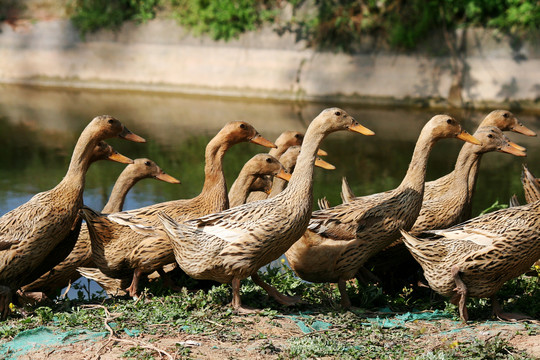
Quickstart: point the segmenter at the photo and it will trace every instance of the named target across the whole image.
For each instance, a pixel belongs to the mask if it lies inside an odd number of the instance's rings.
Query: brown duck
[[[286,189],[273,198],[249,203],[224,211],[183,223],[178,223],[164,213],[160,215],[173,247],[178,264],[189,275],[197,279],[208,279],[226,283],[232,283],[233,293],[232,305],[236,311],[251,311],[242,306],[240,296],[240,280],[249,276],[281,304],[290,304],[297,301],[279,293],[276,289],[262,281],[257,274],[258,269],[276,259],[281,255],[305,232],[312,210],[313,169],[319,144],[327,134],[341,130],[357,131],[367,135],[373,135],[371,131],[358,124],[349,114],[339,108],[329,108],[321,112],[311,123],[307,129],[294,172]]]
[[[241,142],[250,142],[269,147],[276,147],[273,143],[265,139],[249,124],[239,121],[228,123],[207,145],[205,153],[205,179],[202,191],[196,198],[170,201],[124,212],[113,213],[106,216],[99,215],[89,209],[83,209],[83,214],[88,224],[92,247],[92,258],[98,268],[107,276],[120,279],[132,277],[131,285],[127,290],[131,296],[137,296],[139,279],[142,274],[150,273],[157,270],[164,277],[162,267],[175,261],[173,251],[168,240],[150,232],[146,231],[147,226],[161,225],[156,215],[160,212],[165,212],[171,216],[177,221],[183,221],[226,209],[229,207],[225,177],[223,171],[223,158],[227,150],[232,146]]]
[[[483,119],[478,128],[489,126],[493,126],[503,131],[510,131],[529,136],[536,136],[536,133],[525,126],[516,118],[514,114],[506,110],[494,110]],[[438,198],[441,192],[446,193],[452,186],[454,173],[458,168],[456,167],[454,171],[436,180],[425,183],[424,201]],[[460,222],[470,218],[471,204],[480,164],[480,157],[478,160],[472,162],[469,171],[469,180],[467,181],[469,190],[469,194]],[[342,191],[341,195],[343,202],[348,202],[355,198],[354,194],[348,183],[346,178],[342,178]]]
[[[505,138],[497,140],[501,134],[492,134],[493,138],[487,138],[485,131],[483,137],[484,146],[478,147],[465,144],[460,151],[454,170],[450,173],[436,180],[425,183],[424,197],[421,212],[411,231],[414,234],[427,230],[446,228],[457,224],[470,218],[474,193],[479,171],[481,157],[487,151],[500,151],[492,148],[496,145],[507,150],[502,152],[508,152],[512,147],[520,152],[525,149]],[[367,262],[366,267],[373,270],[374,274],[385,281],[381,282],[387,290],[392,290],[392,286],[401,291],[404,281],[407,285],[418,273],[419,265],[411,256],[400,239],[399,239],[385,249],[377,254]],[[530,136],[537,136],[534,132],[526,127],[510,112],[506,110],[493,110],[480,123],[479,128],[494,127],[502,131],[511,131]],[[354,197],[345,179],[342,184],[342,198],[349,200]],[[368,274],[363,270],[359,277],[363,282],[362,274]],[[514,152],[517,157],[525,155]],[[397,267],[402,269],[398,272],[394,272]]]
[[[300,154],[301,146],[296,145],[288,148],[286,152],[280,157],[280,161],[288,173],[293,173],[299,154]],[[282,179],[278,178],[274,178],[271,190],[268,196],[270,198],[275,196],[285,189],[288,182]],[[318,157],[317,157],[315,161],[315,166],[328,170],[334,170],[336,167]],[[319,149],[317,154],[327,154]]]
[[[273,156],[269,154],[257,154],[247,161],[241,170],[237,178],[231,187],[228,195],[230,207],[234,207],[245,203],[249,193],[249,191],[256,179],[264,177],[264,176],[279,177],[286,181],[290,178],[290,174],[286,173],[284,168],[280,162]]]
[[[276,148],[270,149],[269,154],[275,157],[279,161],[281,162],[281,158],[284,153],[291,147],[296,146],[300,146],[302,143],[304,138],[304,134],[300,132],[296,131],[292,131],[288,130],[290,131],[285,131],[275,140]],[[252,191],[246,200],[246,202],[249,202],[261,200],[268,198],[269,194],[265,192],[261,191]],[[326,156],[327,154],[323,149],[319,149],[317,155],[322,156]],[[277,178],[272,178],[269,180],[273,181],[275,180],[279,182],[284,186],[281,182],[286,180],[281,179]],[[292,174],[292,171],[288,172]]]
[[[476,176],[470,177],[470,171],[477,171],[480,160],[483,154],[494,151],[506,153],[521,157],[526,155],[524,148],[512,142],[497,128],[493,126],[482,126],[472,135],[483,143],[479,146],[468,143],[464,144],[460,152],[453,172],[451,172],[447,186],[438,187],[438,196],[423,200],[422,206],[418,217],[409,233],[416,234],[429,230],[447,228],[460,222],[463,217],[467,206],[470,202],[471,194],[476,186],[469,186],[469,180],[476,181]],[[399,237],[399,239],[367,261],[366,268],[372,269],[376,276],[383,280],[386,289],[394,287],[398,290],[402,290],[403,282],[410,283],[410,278],[415,276],[418,266]],[[438,181],[426,182],[426,191],[430,190],[433,194],[433,188],[429,185]],[[396,267],[401,270],[396,273]]]
[[[30,284],[23,286],[22,289],[24,292],[35,291],[43,292],[47,297],[51,298],[56,292],[72,283],[80,277],[77,267],[94,267],[91,257],[91,247],[89,234],[86,224],[82,224],[80,234],[75,246],[69,255],[61,262],[52,269]],[[171,183],[178,184],[180,181],[165,173],[154,161],[144,158],[134,160],[133,164],[128,165],[119,176],[111,192],[109,199],[102,212],[107,213],[122,211],[127,194],[132,187],[142,179],[151,178]],[[106,151],[102,150],[93,157],[98,160],[107,155]],[[108,146],[110,152],[112,148]]]
[[[123,279],[118,279],[107,277],[97,268],[82,267],[77,270],[81,275],[96,282],[111,296],[123,296],[127,294],[123,289],[128,287],[131,279],[127,278]],[[233,198],[230,201],[231,207],[237,206],[245,203],[245,199],[247,194],[252,191],[262,191],[268,194],[272,197],[276,195],[284,189],[285,185],[288,181],[280,177],[275,177],[273,182],[271,176],[259,176],[252,182],[248,189],[241,191],[240,199],[244,199],[244,202],[237,205],[234,199],[238,196],[234,195],[234,183],[228,195]],[[281,157],[289,179],[295,164],[300,151],[300,146],[291,146]],[[258,166],[254,163],[254,167],[251,171],[257,173],[261,171],[258,167],[264,167],[275,168],[274,172],[278,170],[273,161],[261,164]],[[327,169],[335,169],[332,165],[318,158],[315,160],[315,165]],[[250,160],[254,160],[257,157],[263,161],[271,156],[267,154],[259,154]],[[252,161],[248,161],[240,173],[245,172],[246,166]],[[243,174],[238,176],[237,180],[244,178]],[[252,167],[248,165],[248,170]],[[148,277],[152,277],[153,274]]]
[[[540,200],[530,204],[504,209],[475,218],[445,230],[436,230],[422,234],[420,238],[403,231],[404,243],[414,257],[421,265],[430,287],[439,294],[452,297],[452,302],[458,306],[461,319],[467,322],[468,316],[466,305],[466,297],[491,297],[494,313],[500,318],[508,320],[520,319],[520,315],[503,313],[495,295],[505,282],[526,272],[540,256]]]
[[[83,193],[85,181],[85,175],[88,169],[95,146],[102,140],[114,137],[118,137],[144,143],[144,139],[130,132],[121,122],[110,116],[105,115],[94,118],[81,133],[74,150],[66,175],[58,185],[50,190],[37,194],[24,204],[2,216],[0,222],[0,311],[4,319],[9,312],[9,304],[12,296],[12,292],[22,285],[33,281],[62,260],[61,256],[65,248],[71,250],[78,236],[81,222],[78,213],[83,204]],[[55,256],[49,256],[54,251]]]
[[[437,141],[444,138],[457,138],[477,144],[481,143],[463,130],[455,119],[447,115],[436,115],[423,127],[418,140],[407,173],[399,187],[391,191],[356,198],[352,201],[338,206],[313,212],[307,231],[286,253],[289,264],[298,276],[305,280],[313,282],[337,282],[341,295],[341,305],[347,309],[351,305],[346,290],[346,280],[353,278],[367,259],[386,247],[400,236],[399,229],[410,229],[416,220],[421,208],[424,189],[424,182],[428,157],[432,148]]]
[[[248,201],[249,192],[257,191],[256,187],[262,187],[259,191],[263,191],[267,196],[272,197],[276,195],[284,189],[293,170],[298,156],[300,152],[300,146],[290,146],[281,157],[283,164],[279,160],[280,166],[284,171],[278,176],[269,176],[270,174],[265,175],[266,171],[262,165],[258,165],[259,171],[256,163],[250,164],[248,169],[244,172],[244,168],[249,164],[246,163],[239,176],[231,188],[229,195],[231,208],[251,201],[250,197]],[[317,157],[315,161],[315,166],[330,170],[336,169],[335,167],[327,162]],[[251,182],[242,180],[244,177],[251,178]],[[257,155],[263,159],[265,154]],[[249,177],[246,176],[250,173],[254,174]],[[266,165],[267,169],[269,167],[267,163]],[[269,163],[268,159],[265,160]]]

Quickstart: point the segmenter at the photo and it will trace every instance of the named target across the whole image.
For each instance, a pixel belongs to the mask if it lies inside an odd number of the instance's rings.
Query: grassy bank
[[[466,324],[460,323],[456,308],[447,301],[424,288],[405,288],[398,294],[386,294],[377,285],[363,286],[354,281],[349,281],[349,291],[355,310],[343,312],[339,306],[339,291],[331,284],[313,284],[300,281],[284,266],[269,270],[264,279],[285,293],[302,296],[302,304],[289,308],[283,307],[267,297],[265,292],[249,280],[243,282],[242,295],[246,305],[263,309],[258,315],[236,316],[230,307],[230,288],[226,285],[212,285],[206,289],[196,290],[198,284],[192,281],[185,283],[186,287],[181,293],[173,293],[162,288],[159,282],[149,283],[142,296],[138,300],[101,297],[100,293],[89,296],[81,289],[77,300],[57,300],[47,305],[16,307],[12,317],[0,325],[0,335],[5,342],[32,329],[39,329],[44,326],[57,332],[90,331],[98,334],[100,339],[55,347],[47,346],[47,357],[69,359],[69,354],[80,356],[78,345],[90,349],[91,358],[107,355],[138,359],[183,358],[315,358],[374,358],[389,359],[402,358],[447,359],[469,358],[482,359],[518,359],[535,358],[521,346],[526,338],[540,349],[540,327],[534,324],[514,324],[492,321],[490,304],[483,300],[469,300],[469,310],[473,320]],[[506,310],[523,312],[538,319],[540,315],[540,302],[538,277],[523,276],[506,284],[500,294],[505,303]],[[36,347],[30,358],[38,358],[46,351]]]

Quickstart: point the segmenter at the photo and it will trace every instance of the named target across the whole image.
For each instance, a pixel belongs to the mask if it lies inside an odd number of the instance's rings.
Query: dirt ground
[[[109,336],[97,341],[83,341],[61,346],[45,347],[17,358],[21,360],[52,359],[92,359],[109,360],[122,358],[128,350],[137,346],[154,351],[153,358],[174,359],[188,358],[205,359],[263,359],[290,358],[284,351],[291,345],[287,341],[292,338],[311,336],[315,333],[303,333],[294,321],[286,317],[273,318],[257,316],[242,317],[238,316],[233,321],[242,323],[234,339],[221,337],[219,330],[206,334],[190,334],[172,328],[165,332],[170,335],[144,335],[135,337],[121,336]],[[473,339],[488,340],[497,336],[508,341],[516,350],[524,351],[532,358],[540,358],[540,334],[531,334],[523,323],[509,323],[493,322],[465,324],[449,320],[438,320],[436,321],[415,321],[406,323],[406,327],[421,336],[410,341],[416,342],[412,346],[416,348],[422,348],[427,352],[443,347],[447,348],[472,341]],[[336,331],[346,333],[348,329],[331,327],[325,331],[332,332]],[[384,346],[394,346],[390,338]],[[137,358],[136,354],[128,354],[127,358]]]

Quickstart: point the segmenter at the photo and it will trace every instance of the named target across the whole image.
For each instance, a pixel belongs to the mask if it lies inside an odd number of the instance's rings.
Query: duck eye
[[[341,112],[340,111],[336,111],[335,114],[336,116],[340,116],[341,114]]]
[[[266,161],[267,163],[271,163],[273,161],[269,158],[267,158]]]
[[[146,166],[150,166],[151,165],[150,161],[146,161],[145,164]]]
[[[242,123],[241,122],[240,127],[241,129],[245,129],[246,127],[246,125]]]
[[[492,134],[488,134],[487,137],[489,138],[493,138],[493,135]]]

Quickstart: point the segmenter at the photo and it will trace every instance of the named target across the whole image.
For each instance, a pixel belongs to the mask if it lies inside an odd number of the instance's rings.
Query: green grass
[[[308,327],[320,321],[332,324],[329,329],[287,339],[286,345],[275,345],[276,339],[255,330],[248,337],[242,330],[251,329],[249,321],[253,321],[254,316],[236,316],[228,305],[231,296],[229,285],[212,286],[209,290],[171,292],[162,288],[159,282],[150,283],[139,300],[114,298],[88,299],[84,293],[76,300],[58,300],[49,306],[17,308],[11,318],[0,324],[0,337],[7,341],[21,331],[45,325],[63,330],[85,329],[101,332],[108,331],[106,324],[120,337],[126,334],[173,335],[180,333],[193,334],[209,337],[207,341],[228,342],[240,344],[263,341],[256,350],[261,354],[281,358],[296,358],[301,359],[325,357],[338,358],[402,358],[447,359],[471,358],[478,359],[519,359],[527,357],[511,347],[507,341],[496,336],[484,342],[476,338],[463,342],[449,340],[426,352],[421,338],[430,331],[425,328],[383,328],[375,323],[368,327],[366,318],[374,317],[373,313],[385,306],[396,312],[442,309],[450,313],[457,327],[461,327],[456,308],[445,299],[426,295],[425,289],[404,289],[400,294],[386,294],[376,286],[361,286],[349,281],[349,291],[353,304],[360,309],[353,311],[342,311],[339,306],[339,293],[333,284],[313,284],[300,281],[286,266],[270,269],[261,277],[288,295],[302,295],[304,303],[291,308],[281,306],[267,296],[265,292],[250,280],[244,280],[242,287],[242,299],[246,305],[264,309],[256,316],[257,321],[266,321],[273,326],[280,327],[279,319],[310,314],[304,319]],[[500,293],[509,311],[518,310],[538,318],[540,303],[538,278],[523,276],[507,283]],[[482,322],[490,318],[490,305],[484,300],[470,299],[468,305],[472,319]],[[134,345],[123,355],[128,358],[139,359],[159,358],[153,350]],[[177,358],[189,358],[192,350],[178,344],[175,349]],[[529,335],[536,334],[537,329],[532,326]]]

